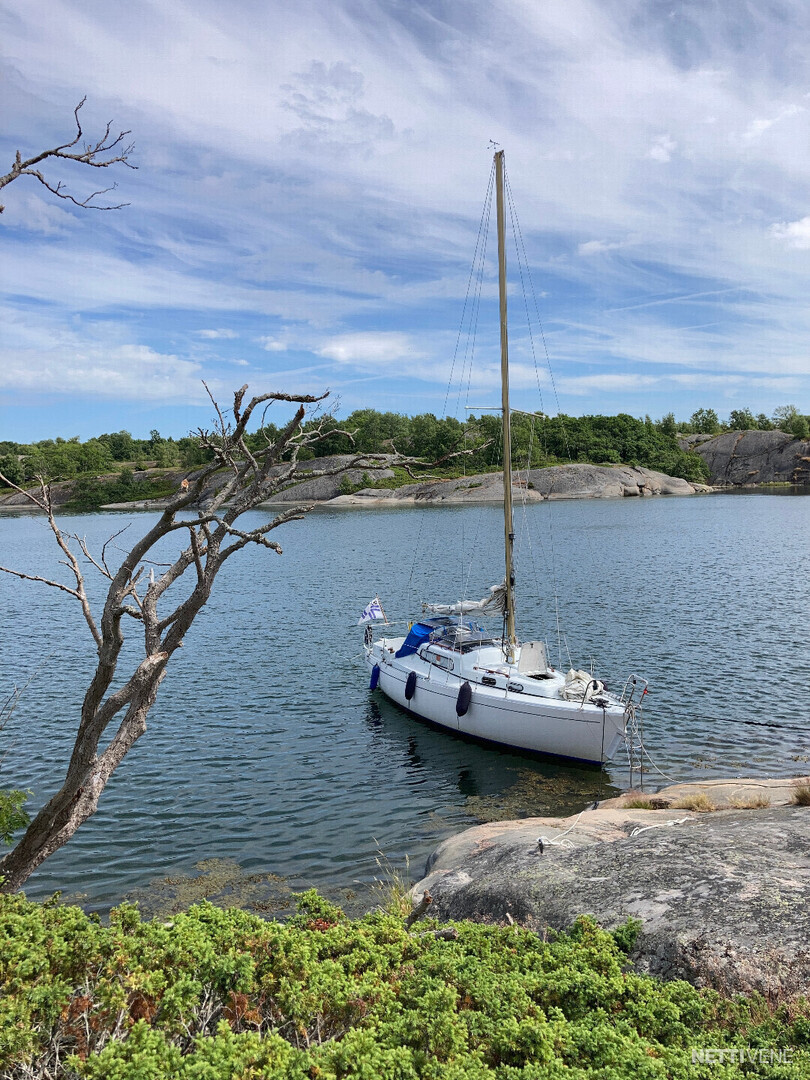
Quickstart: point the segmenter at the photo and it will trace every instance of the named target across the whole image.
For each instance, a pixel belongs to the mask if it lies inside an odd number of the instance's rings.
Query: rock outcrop
[[[630,466],[606,466],[578,463],[520,472],[513,485],[514,497],[530,502],[557,499],[632,497],[659,495],[690,495],[707,488],[646,468]],[[351,495],[344,495],[332,501],[337,505],[364,505],[431,502],[449,504],[484,502],[500,503],[503,499],[503,484],[501,473],[487,473],[457,479],[419,482],[391,490],[368,488]]]
[[[785,483],[810,486],[810,441],[801,440],[779,430],[726,431],[714,437],[690,436],[680,441],[683,448],[692,450],[704,458],[709,468],[711,484],[717,486],[747,486],[772,483]]]
[[[391,469],[376,469],[370,473],[368,469],[350,469],[337,475],[319,477],[309,480],[304,479],[293,488],[280,492],[269,499],[269,503],[310,502],[325,502],[333,500],[340,495],[342,489],[348,484],[352,487],[375,480],[387,479],[395,475]],[[356,455],[336,455],[325,458],[318,458],[302,462],[299,467],[301,476],[315,470],[338,468],[344,466]]]
[[[0,510],[13,510],[30,511],[36,508],[25,495],[11,491],[0,496]],[[74,486],[71,480],[51,483],[51,496],[53,507],[61,507],[73,497]],[[33,486],[29,489],[39,498],[40,493],[39,488]]]
[[[787,805],[791,789],[787,781],[734,781],[688,787],[710,792],[716,804],[737,807],[704,814],[676,808],[681,790],[675,787],[656,795],[664,809],[622,808],[622,798],[568,819],[542,818],[484,824],[447,839],[430,858],[424,879],[412,890],[417,902],[428,888],[434,902],[430,910],[441,918],[466,918],[495,923],[518,922],[542,933],[546,927],[566,929],[579,914],[589,913],[609,929],[634,916],[643,923],[631,958],[638,970],[669,978],[682,978],[729,993],[759,991],[775,1001],[810,991],[810,807]]]

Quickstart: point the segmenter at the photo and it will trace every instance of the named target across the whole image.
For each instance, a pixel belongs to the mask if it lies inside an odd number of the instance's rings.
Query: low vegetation
[[[735,809],[763,809],[771,806],[771,798],[766,795],[742,795],[740,796],[731,796],[727,801],[728,807]]]
[[[686,796],[672,803],[672,809],[684,809],[696,812],[710,812],[717,809],[716,804],[703,792]]]
[[[523,928],[455,923],[455,936],[437,937],[433,924],[418,923],[408,933],[400,912],[379,911],[354,922],[311,891],[300,898],[297,915],[286,924],[268,922],[242,911],[199,904],[169,921],[142,921],[136,908],[124,905],[111,913],[109,925],[57,900],[35,905],[20,895],[0,895],[0,1073],[9,1080],[60,1077],[93,1080],[213,1080],[224,1078],[434,1080],[562,1080],[770,1076],[799,1080],[810,1069],[810,1006],[801,1001],[772,1012],[760,998],[729,1000],[679,981],[665,983],[631,972],[626,958],[639,928],[631,921],[610,934],[583,917],[570,930],[547,941]],[[694,1063],[705,1048],[744,1046],[754,1053],[743,1061]],[[787,1049],[792,1060],[775,1066],[758,1064]]]
[[[143,474],[137,475],[130,469],[122,469],[117,475],[105,477],[85,476],[75,481],[67,507],[74,510],[94,510],[106,504],[155,499],[172,494],[177,488],[179,478],[176,473]]]
[[[793,784],[792,801],[792,805],[805,806],[810,806],[810,784],[806,783]]]
[[[652,798],[642,795],[625,798],[621,805],[623,809],[654,809]]]

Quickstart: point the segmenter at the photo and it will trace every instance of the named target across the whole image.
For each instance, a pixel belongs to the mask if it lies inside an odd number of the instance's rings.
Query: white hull
[[[464,715],[458,716],[456,705],[464,677],[435,667],[415,654],[398,658],[379,640],[365,650],[365,659],[370,671],[379,667],[378,687],[390,699],[416,716],[454,732],[507,747],[596,764],[613,757],[624,744],[625,716],[623,705],[613,700],[603,708],[592,704],[514,692],[503,686],[472,684],[469,707]],[[406,684],[411,671],[416,675],[413,697],[406,698]]]

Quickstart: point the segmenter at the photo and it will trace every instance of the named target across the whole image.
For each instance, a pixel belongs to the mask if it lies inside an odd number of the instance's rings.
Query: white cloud
[[[368,331],[341,335],[329,340],[317,350],[318,355],[335,360],[339,363],[367,367],[383,366],[421,358],[422,354],[415,349],[408,334],[394,331]]]
[[[201,329],[195,331],[196,335],[204,339],[213,340],[237,339],[239,335],[236,331],[229,329]]]
[[[661,383],[662,377],[636,374],[608,373],[597,373],[589,375],[569,377],[560,380],[560,389],[563,393],[577,395],[584,395],[596,392],[617,392],[632,391],[652,387]]]
[[[806,111],[794,103],[779,111],[778,115],[768,118],[759,118],[752,121],[744,133],[742,137],[744,141],[752,141],[757,139],[776,124],[783,120],[797,115],[797,114]]]
[[[288,347],[286,343],[271,336],[263,336],[258,339],[258,342],[265,351],[272,352],[277,352],[286,351]]]
[[[20,190],[19,195],[16,191],[12,212],[6,211],[6,217],[9,225],[13,228],[21,228],[42,236],[53,237],[66,235],[75,223],[73,217],[61,204],[47,201],[30,190]],[[8,201],[8,195],[4,196]],[[17,184],[21,186],[18,179]]]
[[[776,223],[770,226],[770,233],[774,238],[783,242],[789,247],[801,250],[810,249],[810,215],[795,221]]]
[[[51,395],[81,395],[86,398],[119,399],[134,401],[203,403],[207,398],[201,384],[202,370],[199,364],[171,355],[161,354],[143,345],[121,345],[114,347],[79,348],[74,351],[55,350],[49,355],[25,351],[8,355],[0,370],[0,389],[36,393],[44,391]]]
[[[587,256],[601,253],[620,248],[622,245],[618,243],[599,240],[592,240],[578,244],[578,254]]]
[[[648,153],[648,157],[659,162],[665,163],[670,161],[673,153],[677,148],[677,142],[668,135],[663,135],[656,138],[652,147]]]

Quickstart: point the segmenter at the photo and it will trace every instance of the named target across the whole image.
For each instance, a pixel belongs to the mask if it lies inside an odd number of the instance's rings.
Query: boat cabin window
[[[444,670],[453,670],[453,661],[451,657],[439,653],[431,652],[427,652],[424,657],[427,661]]]

